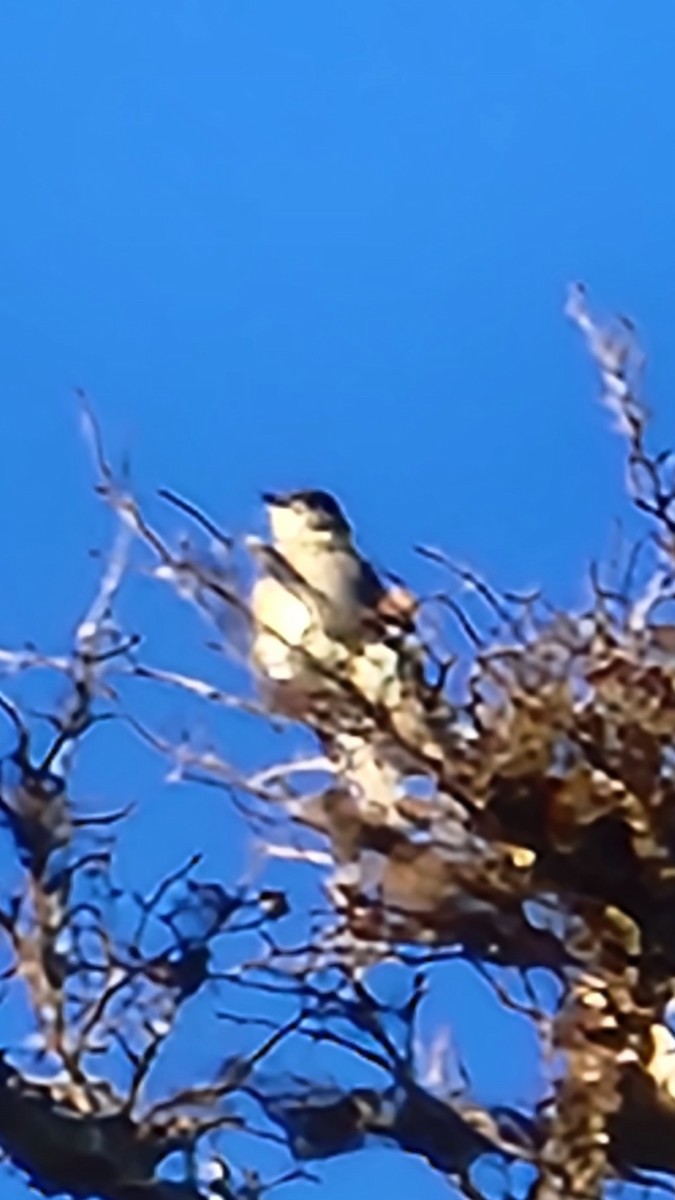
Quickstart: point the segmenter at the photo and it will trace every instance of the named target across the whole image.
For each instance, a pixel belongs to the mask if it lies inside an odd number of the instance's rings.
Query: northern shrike
[[[313,708],[305,702],[319,700],[313,719],[318,718],[321,739],[342,762],[341,775],[360,798],[381,810],[392,811],[401,797],[402,775],[418,768],[420,756],[438,761],[442,753],[434,725],[438,699],[425,684],[423,651],[414,628],[416,600],[403,586],[385,587],[374,568],[353,543],[351,527],[339,504],[330,494],[319,490],[263,494],[271,532],[271,543],[248,539],[260,571],[249,602],[253,624],[252,661],[261,680],[272,687],[273,703],[302,717]],[[378,713],[388,715],[378,726]]]
[[[371,564],[360,553],[353,542],[351,528],[338,502],[326,491],[311,490],[286,493],[263,493],[273,542],[268,546],[256,539],[248,541],[263,570],[252,591],[251,606],[255,627],[253,658],[259,668],[272,679],[294,679],[293,650],[298,650],[324,667],[335,667],[364,643],[381,641],[387,626],[410,626],[410,600],[406,592],[404,604],[385,587]]]

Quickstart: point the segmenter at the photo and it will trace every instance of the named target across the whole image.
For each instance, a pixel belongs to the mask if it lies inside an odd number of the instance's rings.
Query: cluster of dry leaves
[[[92,606],[78,627],[71,653],[53,658],[32,649],[0,651],[0,669],[10,682],[30,672],[53,671],[66,681],[68,700],[49,719],[53,737],[38,753],[34,723],[7,694],[0,699],[13,745],[2,764],[0,803],[18,866],[0,909],[7,997],[19,991],[34,1023],[29,1049],[0,1055],[0,1145],[42,1195],[102,1196],[108,1200],[252,1200],[284,1180],[308,1178],[311,1162],[379,1141],[423,1157],[466,1195],[480,1197],[480,1162],[487,1156],[503,1165],[506,1190],[512,1164],[523,1164],[520,1192],[537,1199],[598,1197],[608,1180],[647,1181],[650,1172],[675,1173],[675,1041],[667,1025],[675,981],[675,628],[668,609],[675,599],[675,473],[671,456],[648,450],[639,352],[626,322],[600,326],[590,317],[582,290],[574,289],[567,307],[601,372],[604,397],[626,442],[629,495],[648,523],[644,535],[591,574],[591,602],[579,613],[559,613],[543,596],[503,594],[434,550],[423,552],[444,578],[440,591],[418,605],[416,631],[396,646],[387,690],[375,695],[351,668],[303,688],[246,699],[209,680],[155,667],[144,660],[142,640],[120,628],[115,601],[139,546],[152,573],[208,618],[222,646],[251,619],[232,568],[233,542],[197,509],[165,492],[208,540],[208,551],[185,539],[173,550],[107,463],[94,420],[86,416],[98,473],[98,492],[117,517],[119,532]],[[173,780],[219,787],[267,843],[267,855],[317,864],[326,901],[318,912],[295,911],[292,866],[287,892],[203,880],[197,855],[145,896],[125,892],[116,879],[116,835],[128,811],[78,818],[69,792],[76,747],[95,725],[115,717],[170,761]],[[539,1033],[551,1087],[533,1111],[481,1106],[422,1078],[415,1032],[429,966],[460,956],[491,981],[502,1003],[524,1011]],[[165,739],[119,699],[130,678],[177,689],[221,709],[239,708],[254,721],[300,723],[314,738],[315,754],[243,774],[230,747]],[[271,1025],[252,1053],[227,1058],[214,1079],[189,1081],[158,1100],[148,1082],[173,1036],[184,1007],[215,985],[245,991],[249,1002],[281,1001],[289,1019]],[[341,1049],[364,1071],[365,1084],[343,1087],[275,1069],[275,1053],[284,1045],[297,1063],[305,1041]],[[276,1179],[233,1168],[221,1139],[253,1130],[288,1151],[288,1167]],[[409,973],[408,995],[393,1005],[377,995],[371,971],[392,961]],[[558,987],[555,1011],[545,1013],[529,983],[532,970],[548,971]],[[528,1002],[516,1001],[503,983],[505,967],[519,972]],[[178,1152],[181,1176],[163,1176],[162,1165]]]

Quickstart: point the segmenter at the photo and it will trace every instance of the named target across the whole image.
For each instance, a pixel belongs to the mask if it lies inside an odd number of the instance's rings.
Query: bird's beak
[[[284,507],[288,506],[289,502],[288,498],[282,494],[271,492],[263,492],[261,495],[261,499],[266,506],[280,507]]]

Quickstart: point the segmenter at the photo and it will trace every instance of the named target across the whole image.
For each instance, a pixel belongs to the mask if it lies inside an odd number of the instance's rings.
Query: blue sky
[[[115,453],[128,452],[141,490],[167,485],[195,499],[235,532],[256,526],[261,487],[321,485],[342,496],[371,555],[421,585],[429,578],[411,551],[416,542],[437,543],[509,588],[542,583],[560,600],[579,599],[588,560],[608,547],[611,521],[622,509],[622,449],[596,399],[597,385],[579,338],[562,314],[566,284],[581,277],[601,304],[635,316],[651,359],[649,382],[663,440],[674,433],[672,299],[675,272],[675,78],[672,68],[675,7],[667,0],[640,9],[626,0],[359,0],[4,0],[0,14],[0,280],[0,507],[6,571],[0,602],[0,644],[32,640],[60,649],[87,597],[93,569],[86,553],[102,536],[88,462],[78,433],[74,386],[88,390]],[[164,808],[166,861],[184,845],[183,796],[160,794],[157,764],[119,748],[108,757],[104,782],[95,755],[84,773],[98,800],[119,801],[133,781]],[[485,1087],[499,1070],[499,1094],[516,1080],[518,1055],[494,1067],[500,1035],[471,1022],[476,984],[465,980],[460,1015]],[[325,1194],[366,1197],[383,1167],[378,1157],[332,1168]],[[199,818],[210,838],[223,817],[221,799],[206,797]],[[414,1163],[404,1179],[425,1179],[425,1197],[442,1193]],[[166,648],[180,656],[181,623],[166,629]]]

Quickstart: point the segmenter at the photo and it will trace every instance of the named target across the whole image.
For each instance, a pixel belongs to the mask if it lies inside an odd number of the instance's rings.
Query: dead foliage
[[[159,532],[127,484],[112,471],[86,402],[83,420],[94,451],[98,491],[119,528],[98,592],[67,654],[48,656],[32,648],[0,652],[9,694],[0,699],[12,742],[1,767],[0,809],[15,851],[18,875],[0,910],[7,996],[19,989],[32,1020],[31,1064],[9,1045],[0,1059],[0,1144],[42,1195],[102,1196],[109,1200],[192,1200],[212,1194],[245,1200],[286,1179],[309,1178],[305,1164],[380,1142],[423,1157],[469,1196],[480,1196],[479,1165],[485,1157],[529,1171],[529,1195],[539,1200],[598,1197],[609,1179],[644,1181],[650,1172],[675,1173],[675,1041],[667,1028],[675,977],[675,483],[672,454],[648,448],[648,417],[641,393],[642,360],[628,322],[597,323],[578,287],[569,295],[568,314],[585,337],[625,446],[629,497],[647,527],[591,573],[588,604],[563,613],[541,594],[507,594],[435,549],[420,550],[439,584],[430,596],[414,597],[397,582],[363,644],[333,647],[329,658],[298,651],[297,673],[286,685],[226,688],[223,654],[241,658],[252,624],[233,539],[191,503],[161,492],[193,532],[176,540]],[[308,910],[288,867],[288,888],[238,886],[202,878],[197,854],[146,897],[127,891],[116,879],[117,837],[131,810],[83,817],[73,799],[75,750],[112,719],[168,760],[170,777],[187,788],[216,787],[249,825],[266,857],[313,863],[322,871],[323,905]],[[423,1079],[416,1039],[428,974],[449,958],[463,959],[490,981],[499,1002],[526,1015],[540,1036],[549,1089],[534,1109],[480,1106],[466,1091]],[[141,569],[191,603],[211,627],[214,677],[154,665],[118,618],[118,589]],[[153,1096],[152,1074],[176,1033],[183,1009],[208,993],[225,1029],[244,1019],[233,1004],[219,1010],[222,989],[254,1006],[266,1034],[249,1054],[227,1055],[215,1076]],[[312,753],[246,771],[238,765],[236,740],[172,738],[153,726],[142,703],[150,687],[178,690],[188,702],[267,726],[299,726],[315,740]],[[38,753],[35,719],[13,698],[16,681],[38,672],[57,674],[67,698],[48,718],[53,739]],[[290,1155],[291,1163],[273,1180],[228,1165],[221,1138],[254,1131]],[[283,1047],[296,1065],[309,1045],[346,1054],[356,1081],[346,1087],[275,1063]],[[372,975],[385,962],[410,975],[408,994],[397,1003],[381,999]],[[558,988],[554,1011],[545,1013],[531,980],[536,970],[548,972]],[[180,1181],[164,1178],[162,1164],[177,1152],[185,1165]],[[507,971],[519,973],[527,1002],[513,999]],[[264,1015],[268,1004],[283,1005],[283,1021]],[[119,927],[110,914],[122,902],[126,916]]]

